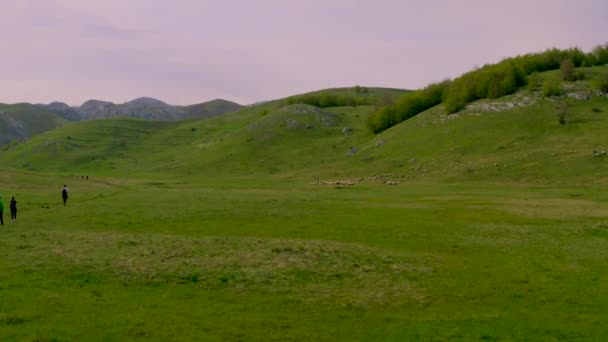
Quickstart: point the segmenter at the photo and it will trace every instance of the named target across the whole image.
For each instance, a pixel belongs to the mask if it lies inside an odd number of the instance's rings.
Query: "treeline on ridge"
[[[371,127],[373,131],[377,133],[412,117],[423,111],[436,105],[442,102],[442,97],[449,85],[449,81],[445,81],[440,83],[430,85],[421,90],[405,94],[393,105],[382,107],[370,117],[370,121],[368,123]]]
[[[498,63],[484,66],[466,73],[453,80],[449,80],[436,84],[432,84],[420,90],[409,93],[400,98],[396,103],[379,109],[370,118],[368,124],[373,132],[378,133],[418,114],[442,102],[448,114],[454,113],[462,109],[469,103],[478,99],[491,98],[496,98],[514,93],[517,88],[527,84],[529,76],[534,73],[559,69],[563,63],[570,64],[574,67],[581,67],[608,64],[608,43],[595,47],[590,53],[585,53],[578,48],[574,48],[562,50],[556,49],[550,49],[540,53],[533,53],[505,59]]]
[[[345,106],[374,105],[378,102],[378,96],[372,96],[367,87],[355,86],[353,89],[354,94],[337,94],[331,91],[324,91],[300,95],[292,96],[286,99],[287,105],[298,104],[307,104],[321,108]]]

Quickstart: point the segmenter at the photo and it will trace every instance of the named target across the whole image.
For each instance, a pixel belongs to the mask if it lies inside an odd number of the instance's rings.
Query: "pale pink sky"
[[[604,0],[410,0],[227,0],[219,1],[191,0],[0,0],[0,102],[9,103],[21,102],[46,103],[57,100],[76,106],[92,98],[120,103],[142,96],[154,97],[172,104],[192,104],[222,97],[245,104],[272,99],[323,88],[359,85],[393,87],[414,89],[445,78],[453,78],[477,65],[496,62],[502,58],[553,47],[564,48],[578,46],[586,51],[608,41],[608,1]]]

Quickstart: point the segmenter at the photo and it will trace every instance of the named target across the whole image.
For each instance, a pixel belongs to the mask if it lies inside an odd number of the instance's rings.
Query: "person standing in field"
[[[4,225],[3,220],[3,204],[1,196],[0,197],[0,225]]]
[[[67,185],[64,184],[64,185],[61,192],[62,193],[63,205],[65,206],[68,199],[68,190]]]
[[[16,201],[14,196],[13,196],[10,202],[11,220],[16,220],[17,218],[17,201]]]

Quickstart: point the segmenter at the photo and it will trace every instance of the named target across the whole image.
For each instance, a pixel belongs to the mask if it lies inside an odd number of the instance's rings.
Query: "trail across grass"
[[[278,181],[191,180],[93,178],[88,181],[40,174],[2,172],[3,198],[16,195],[21,204],[18,222],[7,222],[0,230],[0,341],[226,340],[397,340],[607,340],[608,276],[608,194],[596,188],[484,183],[402,183],[396,187],[366,182],[350,187],[310,185],[308,180]],[[68,207],[61,206],[60,189],[64,182],[72,188]]]

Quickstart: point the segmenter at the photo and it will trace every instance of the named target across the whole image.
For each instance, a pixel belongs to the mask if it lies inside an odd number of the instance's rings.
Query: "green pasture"
[[[476,101],[457,114],[447,115],[441,104],[374,136],[366,123],[377,107],[370,105],[319,108],[280,100],[249,107],[211,119],[174,122],[115,119],[68,123],[21,143],[12,143],[0,149],[0,193],[5,203],[5,225],[0,228],[0,341],[566,341],[608,341],[608,126],[607,96],[590,88],[587,80],[563,83],[570,96],[547,98],[525,89],[498,99]],[[7,204],[13,195],[19,202],[18,221],[11,222]],[[396,96],[397,90],[369,88],[374,97]],[[60,190],[64,183],[71,189],[67,207],[62,205]],[[587,72],[605,71],[597,66]]]
[[[397,340],[603,340],[607,338],[608,296],[606,260],[608,248],[608,194],[596,187],[561,187],[519,184],[475,183],[402,183],[396,186],[364,182],[352,187],[312,185],[305,181],[204,181],[104,178],[84,180],[33,173],[1,172],[3,199],[15,195],[21,203],[17,222],[6,222],[0,232],[0,341],[242,340]],[[61,206],[59,189],[64,182],[69,184],[72,193],[66,207]]]

